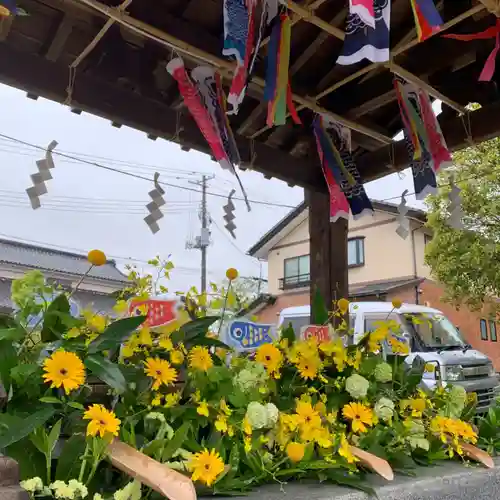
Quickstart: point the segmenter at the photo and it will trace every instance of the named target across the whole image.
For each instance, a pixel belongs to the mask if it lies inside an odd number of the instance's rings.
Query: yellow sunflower
[[[342,412],[344,417],[352,421],[351,425],[354,432],[367,432],[367,426],[373,426],[373,414],[372,410],[368,407],[360,403],[353,402],[344,406]]]
[[[271,344],[264,344],[257,349],[256,357],[256,361],[260,363],[265,367],[268,374],[277,374],[280,368],[283,361],[283,356],[281,352],[278,348]]]
[[[44,362],[43,368],[45,373],[43,376],[45,382],[50,382],[52,388],[58,388],[63,387],[67,394],[81,386],[85,380],[85,371],[83,363],[75,353],[60,350],[55,352],[48,358]]]
[[[213,449],[212,450],[204,449],[203,451],[193,455],[188,463],[188,468],[192,473],[192,480],[197,481],[198,480],[208,486],[212,485],[220,474],[224,471],[224,463],[217,451]]]
[[[191,349],[188,356],[190,368],[202,371],[206,371],[213,366],[213,361],[211,355],[209,351],[206,347],[200,346],[196,346]]]
[[[176,381],[177,377],[177,371],[173,368],[171,366],[169,362],[156,357],[157,358],[147,358],[145,361],[145,372],[148,376],[153,378],[154,380],[152,387],[153,390],[158,390],[161,384],[169,385]]]
[[[84,414],[83,418],[90,421],[87,427],[87,436],[95,436],[98,434],[103,438],[106,434],[117,436],[121,422],[112,411],[107,410],[103,405],[98,404],[94,404],[87,409],[87,410]]]

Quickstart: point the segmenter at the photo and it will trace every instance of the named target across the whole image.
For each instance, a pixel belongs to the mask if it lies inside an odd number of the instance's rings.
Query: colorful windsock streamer
[[[418,39],[420,42],[425,40],[440,30],[443,21],[435,5],[433,0],[410,0],[414,16]]]
[[[372,62],[385,62],[389,61],[390,46],[390,26],[391,4],[390,0],[373,0],[374,21],[374,25],[370,24],[371,18],[366,19],[360,16],[359,11],[360,3],[350,1],[350,10],[347,19],[344,43],[341,54],[337,60],[337,64],[346,65],[355,64],[366,58]],[[367,6],[367,2],[361,2]]]
[[[345,134],[339,133],[336,127],[329,128],[323,117],[318,115],[313,124],[314,131],[317,142],[319,156],[324,169],[325,179],[329,187],[332,207],[332,198],[337,196],[335,185],[331,183],[332,177],[347,201],[351,213],[354,219],[356,219],[368,214],[373,214],[373,208],[369,199],[360,180],[360,176],[348,147],[348,143],[344,140]],[[345,204],[340,200],[337,214],[332,215],[339,217],[343,216]]]
[[[355,14],[368,26],[375,29],[375,21],[374,0],[349,0],[349,13]]]
[[[267,124],[270,127],[277,125],[283,125],[286,123],[287,109],[292,117],[295,123],[300,124],[301,122],[293,102],[289,79],[290,48],[291,38],[291,21],[287,14],[282,14],[276,21],[273,27],[268,48],[265,86],[264,93],[264,99],[268,103]]]
[[[500,49],[500,19],[497,19],[495,25],[482,32],[467,35],[451,34],[443,35],[443,37],[463,41],[481,40],[493,38],[495,39],[495,46],[486,61],[482,71],[479,77],[479,81],[491,81],[492,78],[495,72],[496,64],[496,58]]]
[[[169,62],[167,69],[177,82],[181,94],[185,104],[203,135],[207,141],[217,162],[224,168],[228,168],[227,161],[227,156],[220,137],[216,130],[215,125],[199,94],[199,90],[194,84],[187,74],[182,59],[176,58]]]

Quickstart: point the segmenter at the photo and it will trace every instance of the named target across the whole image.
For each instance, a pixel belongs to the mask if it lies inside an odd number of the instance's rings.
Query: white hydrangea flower
[[[266,407],[260,403],[255,401],[248,404],[247,408],[246,417],[252,429],[261,429],[266,427],[268,422],[268,412]]]
[[[74,488],[70,487],[71,486],[63,481],[57,480],[50,485],[50,489],[53,490],[55,498],[73,500],[75,499],[76,492]]]
[[[345,385],[346,391],[355,399],[361,399],[366,397],[369,387],[369,383],[362,375],[354,374],[346,379]]]
[[[387,398],[383,397],[375,404],[374,409],[375,413],[379,419],[386,421],[390,421],[393,417],[395,406],[393,401]]]
[[[43,483],[40,477],[33,477],[33,478],[25,480],[20,482],[21,487],[30,493],[34,493],[43,490]]]
[[[132,481],[123,488],[119,490],[114,493],[114,500],[141,500],[141,483],[138,481]]]
[[[267,416],[267,427],[273,427],[277,424],[279,416],[279,411],[277,407],[272,403],[268,403],[266,406]]]
[[[102,496],[103,495],[98,494],[100,493],[95,493],[93,497],[93,500],[104,500]]]
[[[68,484],[70,488],[72,488],[78,496],[82,499],[86,498],[88,494],[88,490],[86,486],[80,482],[74,479],[71,479]]]

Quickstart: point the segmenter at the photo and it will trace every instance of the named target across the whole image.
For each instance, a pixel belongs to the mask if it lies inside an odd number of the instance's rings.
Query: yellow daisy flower
[[[152,387],[153,390],[158,390],[161,384],[169,385],[176,381],[177,377],[177,370],[171,367],[169,362],[156,357],[157,358],[147,358],[145,361],[145,371],[146,375],[153,378],[154,380]]]
[[[360,403],[353,402],[344,406],[342,411],[343,415],[346,419],[351,420],[351,424],[353,432],[367,432],[367,426],[373,426],[373,414],[372,410],[368,407]]]
[[[87,427],[87,436],[96,436],[98,433],[102,438],[107,434],[117,436],[121,422],[112,411],[107,410],[103,405],[98,404],[94,404],[87,409],[87,410],[84,414],[83,418],[90,421]]]
[[[224,470],[224,463],[219,454],[213,448],[212,450],[204,449],[203,451],[193,455],[188,463],[188,468],[192,473],[192,481],[199,481],[209,486],[213,484],[217,478]]]
[[[181,350],[175,349],[170,352],[170,360],[172,364],[177,365],[181,365],[184,361],[185,357]]]
[[[312,380],[316,378],[321,365],[321,362],[319,358],[315,356],[308,357],[300,357],[296,365],[300,375],[304,380],[310,379]]]
[[[243,432],[247,435],[252,435],[253,430],[247,417],[246,416],[243,420]]]
[[[53,353],[50,357],[45,360],[43,365],[44,373],[43,378],[45,382],[50,382],[52,388],[58,388],[63,387],[67,394],[81,386],[85,380],[85,371],[83,363],[79,357],[74,353],[60,350]]]
[[[226,433],[228,430],[227,416],[219,414],[215,422],[215,426],[216,430],[222,433]]]
[[[167,351],[171,351],[173,348],[173,344],[169,336],[162,336],[159,341],[159,346]]]
[[[189,360],[189,366],[190,368],[202,371],[206,371],[213,366],[213,361],[211,355],[209,351],[206,347],[200,346],[196,346],[191,349],[188,356]]]
[[[271,344],[264,344],[257,349],[256,356],[256,361],[260,363],[265,367],[268,374],[273,374],[278,372],[280,368],[283,361],[283,356],[281,352],[278,348]]]
[[[303,401],[298,401],[296,406],[297,422],[300,426],[305,427],[309,427],[318,428],[321,424],[321,418],[319,413],[312,407],[311,403]]]

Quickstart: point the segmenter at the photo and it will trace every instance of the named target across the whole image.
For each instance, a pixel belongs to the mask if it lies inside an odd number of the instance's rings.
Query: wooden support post
[[[348,221],[341,218],[336,223],[331,223],[329,219],[329,194],[306,191],[306,198],[309,208],[310,253],[311,297],[311,306],[317,289],[320,292],[329,310],[332,310],[332,301],[341,298],[348,298],[347,238],[348,230]],[[311,323],[315,324],[315,318],[311,316]]]

